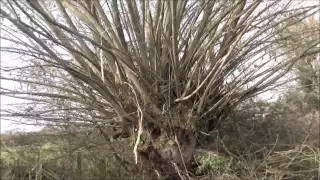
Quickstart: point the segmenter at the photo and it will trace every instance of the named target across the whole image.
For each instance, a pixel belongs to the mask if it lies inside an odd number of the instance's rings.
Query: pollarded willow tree
[[[5,70],[1,78],[23,84],[22,89],[2,88],[2,94],[30,101],[34,105],[23,112],[6,111],[7,115],[16,116],[48,123],[99,127],[104,126],[111,127],[118,132],[113,138],[126,138],[136,134],[136,144],[133,148],[135,156],[148,166],[153,166],[161,173],[173,173],[172,162],[179,167],[184,169],[190,160],[194,151],[200,145],[196,141],[196,137],[200,131],[207,133],[218,127],[218,122],[231,110],[243,101],[260,93],[268,87],[277,85],[278,80],[286,74],[299,59],[314,55],[320,51],[314,48],[319,44],[318,38],[300,48],[299,53],[289,57],[285,55],[295,50],[288,48],[283,52],[280,42],[287,38],[279,35],[286,27],[299,22],[319,11],[318,5],[298,6],[292,1],[280,1],[242,0],[233,1],[191,0],[79,0],[75,1],[67,0],[5,0],[1,2],[2,32],[2,40],[12,45],[1,48],[4,53],[18,54],[25,65]],[[137,150],[141,137],[146,132],[147,148]],[[5,76],[9,71],[13,76]],[[105,135],[109,139],[110,131]]]

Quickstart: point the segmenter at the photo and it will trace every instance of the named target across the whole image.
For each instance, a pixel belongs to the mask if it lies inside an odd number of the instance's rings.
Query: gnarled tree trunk
[[[190,162],[193,157],[194,152],[196,148],[196,138],[195,133],[189,130],[183,129],[176,127],[169,133],[165,131],[159,135],[151,139],[147,144],[147,145],[139,150],[139,159],[143,169],[148,170],[155,170],[159,173],[164,176],[173,177],[177,177],[179,170],[187,171]]]

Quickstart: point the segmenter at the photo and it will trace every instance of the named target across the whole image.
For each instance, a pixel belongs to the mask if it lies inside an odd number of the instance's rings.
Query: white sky
[[[4,119],[1,117],[0,121],[1,125],[0,124],[1,133],[8,131],[18,131],[16,130],[22,131],[20,130],[27,131],[33,131],[38,130],[42,127],[37,127],[30,125],[29,126],[25,125],[18,124]],[[22,63],[20,59],[14,59],[13,61],[13,55],[11,54],[5,53],[0,51],[1,68],[2,67],[11,67],[17,64],[18,64]],[[7,106],[7,104],[13,103],[17,103],[22,100],[20,100],[0,95],[1,101],[1,109],[5,109]],[[301,5],[302,6],[315,5],[320,3],[318,0],[297,0],[296,3]],[[14,87],[15,85],[13,82],[9,81],[0,80],[1,84],[1,87],[10,88]],[[261,95],[259,96],[265,99],[269,99],[271,98],[275,95],[269,92]],[[1,47],[6,46],[8,46],[7,42],[1,39],[0,44],[1,42]],[[317,17],[314,18],[319,19],[319,13]],[[3,21],[4,20],[0,20],[2,26]],[[15,121],[20,121],[20,119],[15,119]],[[3,34],[3,32],[1,32],[1,37]]]
[[[1,121],[0,127],[1,131],[1,133],[8,131],[30,131],[39,130],[39,127],[31,126],[24,125],[19,123],[21,120],[20,118],[14,118],[15,122],[6,120],[5,117],[1,117],[0,121]],[[3,75],[7,77],[9,76],[7,74],[3,74],[3,68],[9,67],[12,68],[15,66],[22,66],[23,64],[22,59],[18,58],[16,54],[12,54],[1,51],[0,50],[1,70],[2,75]],[[23,100],[15,98],[8,97],[0,94],[1,110],[7,109],[8,106],[9,108],[9,104],[12,104],[23,103]],[[11,81],[0,79],[0,81],[1,87],[11,89],[12,89],[20,84],[15,83]],[[0,44],[1,47],[6,47],[9,45],[8,41],[1,39]],[[2,31],[1,33],[1,38],[4,33]]]

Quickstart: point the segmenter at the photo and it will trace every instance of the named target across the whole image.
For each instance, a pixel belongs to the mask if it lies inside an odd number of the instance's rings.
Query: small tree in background
[[[2,94],[16,98],[24,99],[31,104],[30,108],[7,110],[5,116],[13,116],[65,127],[69,132],[80,127],[87,127],[96,129],[103,134],[108,143],[113,144],[111,136],[115,139],[126,138],[137,135],[133,146],[135,158],[163,175],[176,176],[177,169],[187,170],[195,150],[203,143],[197,143],[196,139],[200,131],[209,132],[218,127],[218,122],[229,111],[245,100],[261,92],[271,85],[278,86],[277,81],[287,73],[301,59],[311,58],[320,51],[314,48],[319,44],[319,39],[314,39],[306,44],[298,44],[299,52],[292,46],[287,46],[285,51],[279,51],[279,46],[289,38],[278,36],[289,27],[298,23],[320,10],[317,6],[295,8],[293,1],[212,1],[208,0],[194,1],[126,1],[122,0],[102,1],[96,0],[88,1],[84,0],[74,1],[62,0],[48,1],[44,0],[20,1],[8,1],[1,1],[1,15],[4,20],[2,39],[14,46],[2,47],[1,51],[18,54],[27,66],[3,70],[13,73],[11,77],[4,73],[0,76],[2,80],[16,81],[22,84],[21,89],[2,88]],[[149,146],[138,150],[142,135]],[[288,36],[296,38],[296,32]],[[291,20],[289,24],[285,24],[286,20]]]
[[[320,63],[319,54],[314,54],[314,55],[302,58],[294,65],[293,72],[296,76],[299,88],[294,92],[297,93],[302,92],[301,96],[311,109],[318,109],[319,102],[320,100],[319,96],[320,78]],[[301,47],[307,46],[309,44],[320,38],[320,30],[319,21],[312,16],[307,19],[298,23],[290,23],[296,19],[292,18],[281,26],[285,26],[287,28],[279,35],[286,40],[282,42],[283,47],[284,51],[290,49],[294,49],[291,53],[286,54],[290,58],[301,52]],[[313,47],[314,51],[315,50],[320,48],[319,43],[318,46]]]

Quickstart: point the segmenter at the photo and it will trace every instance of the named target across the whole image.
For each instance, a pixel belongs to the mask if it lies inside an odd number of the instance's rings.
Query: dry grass
[[[196,179],[243,180],[295,180],[306,179],[313,180],[318,178],[320,161],[319,136],[319,111],[302,109],[298,110],[292,105],[286,106],[275,103],[273,104],[249,104],[255,108],[242,107],[243,110],[233,114],[223,122],[221,127],[218,132],[213,133],[214,139],[214,144],[209,147],[207,153],[219,152],[220,156],[231,159],[227,166],[219,169],[213,168],[206,171],[206,173]],[[265,111],[273,112],[271,114]],[[261,108],[263,106],[268,108]]]
[[[319,134],[319,111],[314,110],[298,105],[279,103],[268,104],[264,103],[251,103],[247,106],[239,107],[240,111],[229,114],[229,117],[223,121],[219,130],[211,133],[211,139],[213,143],[209,145],[206,149],[198,149],[195,155],[198,168],[192,173],[188,173],[183,169],[176,168],[177,174],[181,179],[188,180],[262,180],[299,180],[303,179],[310,180],[316,180],[318,176],[320,160],[320,153],[318,136]],[[124,146],[129,144],[133,145],[136,139],[132,138],[125,142],[119,143],[118,149],[127,152],[126,158],[131,160],[134,165],[130,147]],[[113,164],[115,167],[110,166],[111,161],[108,160],[107,172],[119,173],[124,175],[128,175],[120,165]],[[135,173],[132,177],[141,175],[143,179],[149,180],[150,174],[136,171],[134,168],[130,170]],[[107,148],[96,149],[97,152],[106,153],[102,156],[108,156]],[[85,175],[92,177],[98,175],[90,174]],[[296,108],[301,106],[302,109]]]

